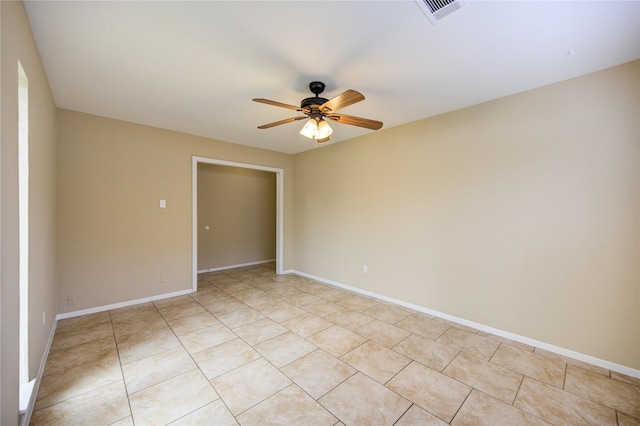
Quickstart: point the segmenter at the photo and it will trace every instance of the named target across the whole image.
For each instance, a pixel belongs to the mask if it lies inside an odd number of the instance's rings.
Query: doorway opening
[[[276,198],[275,202],[276,210],[275,218],[276,248],[276,274],[283,274],[283,256],[284,250],[283,241],[283,195],[284,169],[251,164],[234,162],[209,158],[193,156],[192,159],[192,287],[194,292],[197,291],[198,251],[198,164],[204,164],[228,166],[270,172],[275,173],[276,179]]]
[[[29,101],[29,87],[27,75],[22,65],[18,60],[18,183],[19,259],[19,373],[20,395],[20,410],[24,412],[30,400],[34,382],[30,381],[29,362]]]

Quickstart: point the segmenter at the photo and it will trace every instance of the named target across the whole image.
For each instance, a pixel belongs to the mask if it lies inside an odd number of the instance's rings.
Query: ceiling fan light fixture
[[[333,132],[332,128],[329,125],[324,119],[321,119],[318,124],[317,127],[317,132],[316,139],[327,139]]]
[[[340,109],[364,100],[364,96],[360,93],[350,89],[328,100],[319,96],[324,90],[325,86],[323,82],[310,82],[309,89],[316,96],[303,99],[299,107],[262,98],[254,98],[253,101],[296,111],[305,115],[290,118],[259,126],[258,129],[265,129],[309,118],[299,133],[304,136],[319,143],[327,142],[334,131],[325,118],[345,124],[361,127],[372,130],[379,130],[384,124],[379,121],[336,113]],[[431,0],[435,2],[444,0]],[[448,0],[452,1],[462,1],[460,0]]]
[[[318,123],[315,118],[310,118],[300,131],[300,134],[306,137],[311,139],[315,139],[318,134]]]

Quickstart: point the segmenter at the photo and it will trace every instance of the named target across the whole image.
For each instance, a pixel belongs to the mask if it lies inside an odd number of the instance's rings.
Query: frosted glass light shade
[[[318,125],[317,121],[313,118],[310,118],[304,126],[300,132],[300,134],[308,138],[312,139],[316,138],[316,137],[318,133]]]
[[[330,136],[333,132],[332,128],[329,125],[323,118],[318,124],[317,128],[317,132],[316,139],[324,139]]]

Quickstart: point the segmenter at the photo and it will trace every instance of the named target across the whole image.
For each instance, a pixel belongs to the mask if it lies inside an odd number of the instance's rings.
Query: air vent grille
[[[463,0],[416,0],[416,2],[434,25],[441,19],[456,11],[461,9],[463,5]]]

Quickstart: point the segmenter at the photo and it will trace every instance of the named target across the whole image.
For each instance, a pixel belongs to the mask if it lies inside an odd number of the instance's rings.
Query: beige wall
[[[304,272],[637,369],[640,365],[639,183],[640,135],[640,62],[636,62],[561,83],[299,154],[294,157],[295,269]],[[368,274],[362,274],[362,264],[368,264]]]
[[[276,254],[276,173],[235,167],[207,164],[198,164],[198,270],[237,265],[274,259]]]
[[[56,217],[56,112],[40,59],[22,3],[2,1],[0,5],[1,17],[1,88],[2,98],[0,167],[1,175],[0,219],[1,235],[0,274],[1,328],[0,373],[1,380],[1,425],[12,425],[18,422],[19,284],[18,183],[18,59],[21,63],[29,80],[29,139],[30,151],[29,202],[30,206],[29,331],[29,376],[33,379],[38,371],[52,327],[56,311],[55,296],[56,278]],[[43,325],[43,312],[47,320]]]
[[[290,219],[292,215],[292,157],[288,155],[66,110],[58,110],[59,141],[59,288],[58,295],[59,313],[68,312],[190,289],[192,268],[192,156],[197,156],[284,169],[284,269],[291,268],[292,236]],[[69,307],[66,302],[68,294],[76,297],[77,304]],[[159,209],[159,199],[167,200],[167,209]]]

